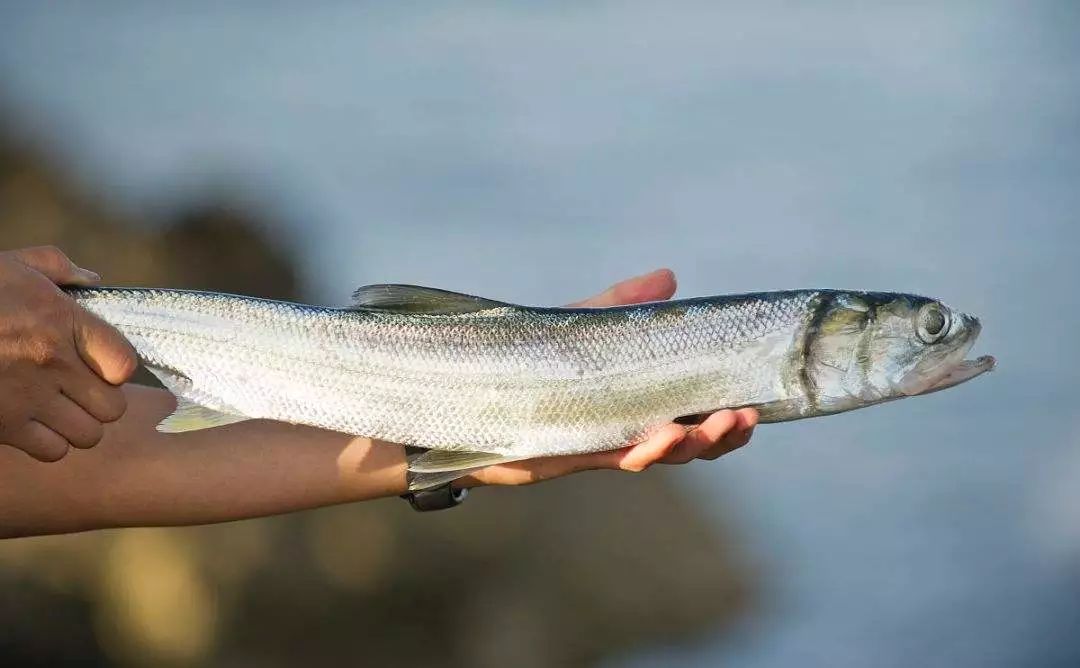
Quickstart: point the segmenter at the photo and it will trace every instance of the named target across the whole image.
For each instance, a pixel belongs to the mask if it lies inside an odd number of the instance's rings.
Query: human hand
[[[52,246],[0,252],[0,444],[12,445],[41,461],[51,462],[64,458],[70,446],[86,449],[97,444],[103,436],[103,423],[115,421],[124,413],[127,404],[119,386],[137,369],[137,358],[129,343],[115,330],[74,303],[57,285],[92,285],[100,279],[97,275],[73,264],[62,252]]]
[[[697,459],[713,460],[748,443],[759,418],[756,410],[748,408],[736,410],[720,410],[689,431],[682,425],[671,423],[660,428],[645,441],[633,446],[606,452],[540,458],[485,467],[455,483],[462,487],[485,485],[521,485],[559,477],[583,470],[614,469],[639,472],[656,463],[681,464]],[[664,269],[620,282],[598,295],[573,306],[604,307],[669,299],[675,293],[676,283],[673,272]]]

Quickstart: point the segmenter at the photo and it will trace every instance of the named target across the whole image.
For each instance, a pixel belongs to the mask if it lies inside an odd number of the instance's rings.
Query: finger
[[[461,487],[471,487],[479,485],[519,485],[530,484],[588,470],[607,469],[642,471],[665,455],[686,433],[680,425],[668,425],[642,443],[611,451],[573,455],[552,456],[514,462],[486,467],[456,481],[455,485]]]
[[[641,471],[658,462],[682,463],[682,456],[672,454],[681,446],[683,441],[693,435],[695,442],[690,452],[700,452],[700,456],[712,453],[711,459],[737,448],[730,439],[749,437],[743,430],[748,429],[751,434],[758,414],[752,409],[742,409],[738,411],[721,411],[711,416],[696,429],[702,432],[688,434],[682,425],[670,424],[658,431],[643,443],[611,451],[577,455],[552,456],[486,467],[456,481],[455,486],[472,487],[479,485],[524,485],[555,478],[586,470],[605,469],[619,469],[633,471]]]
[[[730,453],[740,448],[749,443],[752,432],[751,430],[744,431],[740,430],[735,432],[718,443],[704,450],[698,455],[698,459],[711,461]]]
[[[479,469],[453,482],[456,488],[468,488],[483,485],[526,485],[557,477],[581,470],[584,464],[571,461],[554,461],[559,459],[570,460],[579,458],[576,456],[571,457],[558,457],[540,458],[490,466]]]
[[[17,260],[43,274],[58,285],[91,285],[100,281],[100,276],[94,272],[79,267],[72,262],[64,253],[54,246],[41,246],[17,250],[12,253]]]
[[[578,472],[589,470],[618,468],[618,458],[614,452],[602,452],[574,455],[563,455],[537,458],[486,467],[456,481],[455,485],[461,487],[471,487],[479,485],[525,485],[556,478]]]
[[[61,388],[64,394],[97,420],[103,423],[114,422],[122,416],[126,409],[126,399],[121,389],[104,381],[77,359],[73,370],[61,382]]]
[[[102,424],[73,401],[62,394],[57,394],[40,413],[37,420],[61,436],[74,447],[81,448],[90,448],[99,443],[103,435],[103,428]]]
[[[12,445],[22,450],[32,457],[43,462],[54,462],[63,458],[69,450],[69,444],[66,439],[46,425],[36,420],[31,420],[10,439]]]
[[[755,428],[758,424],[760,419],[760,415],[757,410],[750,408],[746,408],[736,411],[736,417],[738,421],[737,428],[748,433],[752,433]]]
[[[731,452],[749,443],[758,420],[758,412],[752,409],[742,409],[736,413],[737,424],[723,439],[700,454],[699,458],[707,460],[713,460],[723,455]]]
[[[669,464],[681,464],[686,463],[701,456],[704,452],[718,444],[738,426],[739,419],[735,411],[727,410],[721,410],[711,415],[699,425],[687,433],[686,437],[664,458],[663,462]]]
[[[686,437],[686,431],[683,426],[675,424],[668,424],[658,430],[643,442],[623,451],[616,451],[618,468],[629,471],[640,472],[667,456],[676,445]]]
[[[652,272],[617,283],[598,295],[571,305],[578,307],[602,307],[664,300],[669,299],[676,291],[676,281],[674,273],[668,269],[659,269]]]
[[[735,439],[735,443],[736,447],[742,447],[748,444],[752,439],[754,431],[754,427],[752,427],[743,431],[741,436]]]
[[[115,329],[81,308],[76,308],[74,320],[74,332],[77,349],[83,361],[104,380],[114,385],[118,385],[128,380],[137,368],[137,358],[131,344]]]

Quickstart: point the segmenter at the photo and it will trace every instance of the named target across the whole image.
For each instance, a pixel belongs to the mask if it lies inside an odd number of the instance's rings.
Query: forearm
[[[54,533],[123,526],[202,524],[261,516],[403,493],[405,486],[405,462],[402,447],[316,429],[262,421],[249,421],[215,429],[179,434],[160,434],[154,426],[173,409],[174,401],[166,391],[131,385],[125,387],[129,409],[122,419],[109,426],[100,444],[91,450],[73,451],[62,461],[44,465],[11,448],[0,448],[0,536]]]

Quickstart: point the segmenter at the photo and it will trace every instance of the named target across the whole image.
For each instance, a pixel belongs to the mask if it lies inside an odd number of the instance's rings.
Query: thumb
[[[58,285],[91,285],[96,283],[100,280],[100,276],[94,272],[79,267],[72,262],[64,253],[54,246],[41,246],[13,251],[14,258],[26,266],[39,272]]]
[[[137,368],[138,362],[135,352],[131,345],[117,330],[81,308],[76,307],[74,321],[74,336],[79,355],[87,365],[104,380],[114,385],[122,384],[132,376]]]
[[[664,300],[669,299],[674,293],[676,289],[676,281],[674,273],[668,269],[659,269],[652,272],[616,283],[600,294],[580,302],[570,305],[581,307],[604,307]]]

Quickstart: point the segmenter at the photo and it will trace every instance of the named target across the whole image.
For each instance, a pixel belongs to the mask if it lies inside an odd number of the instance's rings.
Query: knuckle
[[[23,297],[23,302],[39,328],[47,328],[58,331],[65,329],[70,330],[72,323],[72,312],[70,300],[61,293],[50,283],[43,279],[27,287]]]
[[[39,336],[27,343],[26,352],[27,359],[39,367],[50,367],[62,362],[63,345],[55,337],[47,336]]]
[[[61,444],[46,444],[39,448],[28,452],[31,456],[40,461],[46,463],[51,463],[60,461],[68,454],[69,446],[65,443]]]
[[[52,284],[47,279],[40,275],[32,276],[32,280],[27,280],[25,285],[21,287],[23,295],[23,303],[36,312],[52,307],[57,296]]]
[[[111,326],[93,317],[81,318],[76,329],[79,333],[76,338],[79,349],[84,358],[93,363],[102,379],[114,385],[118,385],[128,380],[137,371],[139,364],[138,357],[129,342]]]
[[[125,346],[118,353],[113,361],[113,376],[118,384],[128,380],[136,371],[138,367],[138,360],[132,351]]]
[[[45,245],[34,248],[37,258],[42,262],[52,268],[59,269],[65,269],[70,265],[70,261],[64,252],[54,245]]]
[[[102,439],[104,435],[104,430],[102,425],[95,421],[91,425],[87,425],[77,439],[72,441],[73,446],[84,449],[96,446]]]
[[[112,387],[112,391],[107,394],[101,408],[100,417],[103,422],[114,422],[120,419],[127,410],[126,399],[123,393],[118,389]]]
[[[29,415],[25,406],[17,408],[13,407],[5,413],[0,413],[0,439],[8,439],[17,435],[27,423],[29,419]]]
[[[56,246],[47,245],[28,248],[13,252],[11,257],[23,264],[42,273],[53,274],[63,274],[71,269],[72,265],[67,256]]]

